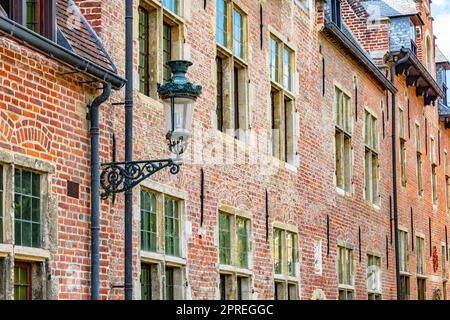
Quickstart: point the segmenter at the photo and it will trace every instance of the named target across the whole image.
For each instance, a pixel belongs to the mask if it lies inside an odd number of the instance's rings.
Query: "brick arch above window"
[[[51,148],[52,135],[45,126],[40,123],[33,120],[23,120],[17,123],[16,122],[15,139],[15,143],[22,146],[26,145],[28,143],[34,143],[34,146],[43,151],[50,152]]]
[[[14,129],[14,124],[12,120],[5,111],[0,111],[0,137],[5,140],[9,142],[12,138]]]

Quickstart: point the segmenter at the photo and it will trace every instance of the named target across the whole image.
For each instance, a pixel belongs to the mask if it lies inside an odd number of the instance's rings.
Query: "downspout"
[[[100,172],[99,149],[99,113],[100,105],[108,99],[111,93],[112,85],[108,83],[104,85],[102,94],[100,96],[96,97],[91,106],[91,177],[91,266],[91,300],[100,300],[99,287],[99,266],[100,252],[99,248],[100,224]]]
[[[394,90],[392,93],[392,110],[391,114],[392,128],[392,163],[393,185],[393,205],[394,217],[395,239],[396,272],[397,300],[401,300],[400,287],[400,263],[399,250],[398,227],[398,218],[397,183],[397,152],[396,141],[397,137],[396,132],[396,93]],[[409,51],[402,59],[398,60],[398,57],[393,57],[393,61],[390,67],[390,80],[393,86],[395,86],[395,68],[396,66],[405,62],[409,59]]]
[[[127,82],[125,91],[125,161],[128,162],[133,160],[133,51],[133,0],[126,0],[126,66],[125,64]],[[125,264],[124,268],[125,272],[125,282],[124,286],[125,296],[125,300],[133,300],[133,284],[132,269],[133,265],[132,258],[132,231],[132,216],[133,218],[132,208],[133,194],[131,189],[125,192],[125,245]]]

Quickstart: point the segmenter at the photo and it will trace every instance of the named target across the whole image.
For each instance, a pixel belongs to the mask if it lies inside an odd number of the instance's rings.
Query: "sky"
[[[436,43],[440,49],[449,60],[450,58],[450,0],[432,0],[432,15],[434,18],[434,34],[437,38]],[[447,80],[450,80],[450,71],[447,71]]]

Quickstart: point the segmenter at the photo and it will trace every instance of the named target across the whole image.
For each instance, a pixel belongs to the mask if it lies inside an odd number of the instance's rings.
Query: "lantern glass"
[[[180,135],[189,136],[192,127],[193,113],[195,102],[192,98],[178,97],[172,97],[164,101],[165,109],[165,117],[166,129],[168,133],[176,134]],[[172,116],[172,107],[173,109],[173,119]]]

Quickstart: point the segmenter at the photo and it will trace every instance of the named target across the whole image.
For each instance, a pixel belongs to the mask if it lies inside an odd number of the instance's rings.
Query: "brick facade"
[[[273,226],[283,226],[298,233],[297,286],[299,299],[338,299],[338,245],[353,249],[355,299],[367,299],[367,256],[373,254],[381,258],[381,285],[383,299],[396,299],[395,257],[392,215],[391,95],[366,69],[323,34],[323,1],[312,1],[308,10],[297,1],[233,1],[248,18],[247,54],[249,127],[256,136],[256,142],[239,141],[215,129],[216,91],[216,3],[210,1],[184,0],[180,19],[184,36],[181,56],[194,62],[188,77],[203,86],[203,93],[196,105],[192,137],[180,174],[173,176],[167,171],[160,172],[144,183],[143,188],[183,200],[181,257],[176,260],[164,256],[158,266],[174,265],[182,267],[184,283],[178,287],[185,299],[216,299],[220,297],[218,220],[219,211],[236,212],[250,219],[250,299],[274,299]],[[34,162],[29,168],[48,175],[50,224],[44,231],[49,236],[44,248],[50,255],[38,261],[47,261],[47,271],[50,276],[46,298],[61,299],[90,299],[90,139],[87,107],[99,92],[94,84],[82,84],[86,79],[80,75],[60,75],[67,67],[3,35],[0,42],[0,161],[8,170]],[[415,255],[411,241],[417,233],[424,236],[428,299],[432,298],[436,288],[442,292],[441,245],[446,243],[445,232],[448,221],[445,188],[444,151],[450,152],[450,136],[440,120],[437,107],[425,106],[423,97],[416,97],[415,87],[407,87],[404,75],[396,78],[397,106],[403,109],[405,117],[407,167],[405,188],[398,182],[398,202],[399,226],[409,231],[410,244],[411,298],[416,299]],[[294,95],[298,159],[290,165],[271,157],[270,60],[270,33],[279,38],[295,52]],[[119,194],[113,203],[111,198],[101,201],[100,279],[101,299],[122,299],[123,290],[112,287],[123,284],[124,266],[124,219],[123,196]],[[139,93],[138,53],[135,49],[134,159],[158,159],[169,155],[165,140],[163,107],[160,101]],[[91,1],[75,0],[76,4],[103,41],[120,74],[124,74],[125,18],[125,1]],[[336,115],[335,96],[336,86],[350,98],[352,126],[351,192],[344,192],[336,187],[335,132]],[[344,20],[363,48],[380,64],[389,48],[389,19],[375,26],[364,26],[368,16],[359,1],[345,1],[343,5]],[[123,160],[124,132],[124,111],[122,105],[112,105],[123,101],[124,91],[115,92],[101,108],[100,162],[110,162],[112,155],[112,134],[117,136],[117,159]],[[365,200],[365,178],[364,111],[369,110],[377,119],[379,147],[379,206]],[[141,261],[160,261],[140,249],[140,187],[134,190],[134,256],[134,298],[141,298]],[[423,197],[417,195],[414,125],[420,124],[423,156]],[[436,145],[438,204],[433,206],[431,180],[430,137],[434,137]],[[423,35],[433,34],[427,6],[417,8],[424,13]],[[204,220],[200,222],[201,168],[205,177]],[[67,181],[79,183],[79,199],[67,196]],[[134,43],[138,47],[137,16],[139,1],[135,0]],[[11,199],[4,198],[5,215],[14,216]],[[14,249],[12,235],[0,247],[0,252]],[[266,237],[266,189],[268,193],[269,231]],[[12,300],[12,282],[9,278],[8,287],[3,297]],[[437,248],[438,267],[433,269],[432,248]],[[260,29],[260,8],[262,4],[264,29]],[[420,48],[419,55],[424,66],[426,61]],[[10,252],[5,259],[15,260]],[[151,4],[159,1],[141,0]],[[381,65],[384,74],[389,69]]]

